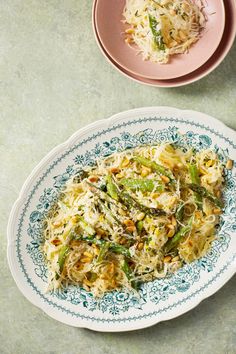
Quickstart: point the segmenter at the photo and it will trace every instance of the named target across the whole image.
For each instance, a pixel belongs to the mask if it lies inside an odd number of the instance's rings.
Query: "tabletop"
[[[0,236],[1,240],[0,255],[0,353],[5,354],[21,353],[32,354],[43,353],[58,354],[99,354],[179,353],[202,353],[227,354],[236,353],[236,277],[232,278],[220,291],[203,302],[192,311],[170,321],[161,323],[148,329],[126,333],[99,333],[84,329],[73,328],[57,322],[29,303],[18,290],[11,276],[6,259],[6,228],[9,212],[25,179],[41,158],[55,146],[65,140],[75,131],[89,123],[121,111],[137,107],[165,105],[185,109],[197,110],[214,116],[232,128],[236,130],[236,46],[235,44],[224,61],[215,71],[205,78],[191,85],[179,88],[163,89],[143,86],[124,77],[107,63],[96,44],[93,34],[91,20],[92,0],[23,0],[0,1],[1,26],[0,87],[1,92],[0,129],[1,192],[0,207]]]

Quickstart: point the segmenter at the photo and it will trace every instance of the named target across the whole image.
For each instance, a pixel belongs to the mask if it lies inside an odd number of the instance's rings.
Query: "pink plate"
[[[150,79],[159,79],[163,80],[170,79],[182,76],[192,72],[204,64],[213,54],[220,43],[224,29],[225,21],[225,13],[223,0],[205,0],[205,12],[208,18],[205,28],[200,39],[190,48],[189,53],[172,56],[168,64],[160,64],[149,61],[143,61],[141,54],[137,54],[137,50],[127,45],[124,40],[124,33],[125,26],[121,21],[123,18],[122,13],[126,0],[96,0],[95,17],[95,22],[99,38],[104,48],[111,58],[121,67],[125,70],[135,75]]]
[[[206,76],[216,68],[223,60],[229,51],[233,44],[236,33],[236,4],[235,0],[224,0],[226,19],[225,23],[225,27],[223,35],[221,42],[213,56],[202,66],[190,74],[177,78],[170,80],[153,80],[141,77],[133,74],[119,66],[108,54],[99,39],[96,29],[95,19],[96,5],[97,1],[94,1],[93,8],[93,26],[95,37],[97,41],[99,47],[106,58],[119,72],[137,82],[151,86],[160,87],[177,87],[186,85],[194,82]]]

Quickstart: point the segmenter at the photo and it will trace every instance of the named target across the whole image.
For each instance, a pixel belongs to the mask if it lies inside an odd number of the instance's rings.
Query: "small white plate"
[[[226,174],[225,208],[218,236],[211,249],[204,258],[185,266],[170,277],[144,284],[138,296],[124,291],[108,293],[101,299],[96,299],[88,292],[78,287],[71,287],[56,293],[45,293],[47,276],[47,270],[41,248],[42,241],[41,221],[58,195],[60,189],[77,169],[111,153],[143,144],[158,141],[166,141],[190,144],[197,149],[208,148],[215,149],[222,159],[232,158],[236,160],[235,132],[213,118],[204,114],[192,111],[183,111],[167,107],[149,107],[119,113],[108,119],[99,121],[76,132],[69,140],[52,150],[39,164],[30,175],[22,188],[20,195],[11,212],[8,225],[8,259],[10,268],[17,285],[27,299],[40,308],[53,318],[67,324],[78,327],[84,327],[99,331],[126,331],[148,327],[158,322],[176,317],[190,310],[225,284],[236,271],[236,168]]]

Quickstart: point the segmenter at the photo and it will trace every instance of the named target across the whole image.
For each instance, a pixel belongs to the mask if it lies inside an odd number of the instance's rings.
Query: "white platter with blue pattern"
[[[18,287],[27,299],[53,318],[69,325],[88,328],[99,331],[126,331],[144,328],[180,315],[197,306],[201,301],[214,293],[232,277],[236,269],[236,167],[231,171],[227,171],[225,176],[226,186],[224,195],[225,207],[218,236],[209,252],[204,258],[185,266],[170,277],[144,284],[138,294],[121,291],[107,293],[102,299],[96,299],[88,292],[78,287],[72,287],[53,293],[45,293],[47,270],[41,248],[42,241],[41,221],[57,197],[62,186],[79,167],[93,163],[95,159],[105,157],[112,153],[143,144],[159,141],[167,141],[185,145],[186,143],[198,150],[209,147],[216,150],[222,160],[232,159],[236,161],[236,133],[217,120],[207,115],[192,111],[184,111],[168,107],[148,107],[123,112],[92,124],[78,131],[68,140],[51,151],[32,172],[23,186],[19,197],[12,208],[8,225],[8,261],[14,279]]]

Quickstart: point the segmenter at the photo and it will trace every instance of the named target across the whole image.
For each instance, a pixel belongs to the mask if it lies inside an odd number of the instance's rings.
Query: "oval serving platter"
[[[217,238],[207,255],[199,260],[185,266],[169,277],[144,284],[138,294],[124,291],[116,291],[105,294],[101,299],[96,299],[89,293],[79,287],[72,286],[54,293],[47,293],[47,270],[41,248],[42,240],[42,221],[65,183],[78,169],[112,153],[140,145],[158,142],[173,142],[184,145],[188,144],[198,150],[208,148],[214,149],[222,160],[232,159],[236,160],[235,132],[210,116],[195,111],[183,111],[167,107],[150,107],[131,110],[117,114],[108,119],[99,121],[78,131],[68,140],[51,151],[32,172],[23,186],[19,197],[14,205],[9,218],[8,229],[8,259],[10,268],[17,285],[26,298],[53,318],[69,325],[101,331],[126,331],[144,328],[165,320],[169,320],[190,310],[225,284],[236,271],[236,169],[227,172],[225,176],[226,184],[224,196],[225,208]]]

